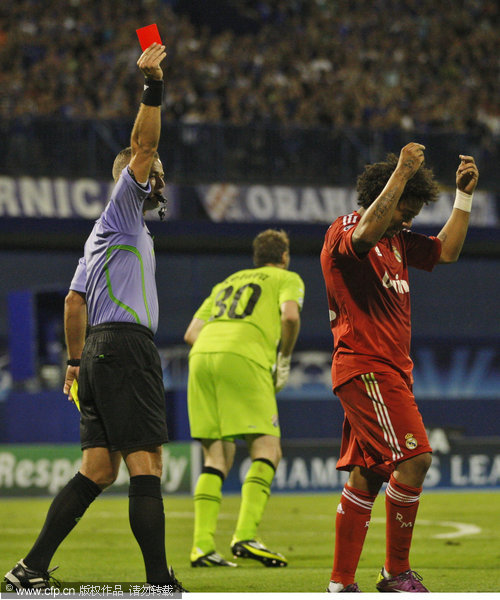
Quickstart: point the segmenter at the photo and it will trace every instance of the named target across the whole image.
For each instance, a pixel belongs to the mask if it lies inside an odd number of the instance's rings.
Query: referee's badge
[[[413,434],[414,433],[407,433],[405,436],[405,440],[406,440],[405,444],[408,449],[411,450],[415,449],[418,445],[418,443],[416,439]]]
[[[272,416],[272,424],[276,429],[279,425],[279,421],[278,416],[277,414]]]

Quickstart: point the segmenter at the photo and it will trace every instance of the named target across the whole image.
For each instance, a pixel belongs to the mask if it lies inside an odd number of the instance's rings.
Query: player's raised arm
[[[463,246],[468,228],[470,215],[472,204],[473,193],[477,185],[479,174],[478,169],[472,156],[460,155],[460,162],[456,174],[456,183],[457,189],[455,202],[451,215],[437,237],[441,240],[441,255],[438,263],[445,264],[453,263],[457,261]]]
[[[352,244],[358,254],[364,254],[377,244],[386,231],[391,221],[392,217],[407,183],[415,174],[423,163],[425,146],[413,142],[402,148],[397,165],[382,191],[376,199],[366,210],[362,210],[362,217],[352,236]]]
[[[155,154],[157,150],[160,137],[161,125],[161,107],[163,95],[163,73],[160,64],[166,55],[165,46],[155,43],[145,50],[138,60],[137,64],[145,76],[144,89],[140,106],[131,135],[132,158],[129,164],[136,180],[141,183],[147,183]]]

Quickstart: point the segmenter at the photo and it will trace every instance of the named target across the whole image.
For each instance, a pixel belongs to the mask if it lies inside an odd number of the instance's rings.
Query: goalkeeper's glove
[[[289,377],[290,372],[291,356],[284,356],[280,351],[277,356],[276,368],[275,373],[275,391],[278,392],[283,389],[287,382]]]

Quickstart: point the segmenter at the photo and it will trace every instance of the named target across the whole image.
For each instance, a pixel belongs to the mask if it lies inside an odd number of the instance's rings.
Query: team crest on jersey
[[[392,244],[392,249],[397,261],[400,263],[402,262],[402,259],[400,254],[396,247],[393,245]]]
[[[405,443],[406,447],[410,450],[414,450],[418,445],[418,443],[416,439],[413,434],[414,433],[407,433],[405,436]]]

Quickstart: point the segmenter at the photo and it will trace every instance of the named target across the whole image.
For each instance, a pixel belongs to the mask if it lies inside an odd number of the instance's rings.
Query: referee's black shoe
[[[175,593],[184,593],[182,592],[188,593],[188,590],[184,588],[181,582],[176,578],[172,567],[170,567],[169,570],[169,574],[171,578],[169,585],[173,586],[172,587],[172,592]]]
[[[54,588],[60,588],[60,582],[51,576],[51,573],[59,567],[55,567],[47,571],[36,571],[29,569],[21,558],[12,570],[5,574],[4,580],[3,591],[8,591],[28,589],[37,589],[44,590]],[[9,585],[14,587],[10,590],[8,589]]]
[[[167,595],[170,596],[177,593],[189,592],[183,586],[181,582],[176,578],[171,566],[168,571],[171,579],[168,583],[157,584],[153,584],[147,583],[142,589],[147,595],[147,597],[159,597],[163,598]]]

